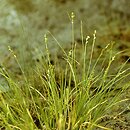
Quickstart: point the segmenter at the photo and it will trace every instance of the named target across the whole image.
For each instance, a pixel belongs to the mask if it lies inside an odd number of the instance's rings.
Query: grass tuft
[[[71,17],[72,31],[72,47],[69,52],[65,51],[60,44],[56,39],[50,32],[44,36],[44,41],[46,49],[46,54],[31,70],[31,65],[28,73],[24,72],[18,61],[16,56],[11,49],[10,49],[20,68],[22,72],[22,81],[19,81],[11,77],[6,70],[0,69],[0,73],[6,80],[10,89],[6,92],[0,92],[0,129],[17,130],[51,130],[55,129],[60,130],[94,130],[98,129],[111,130],[113,129],[111,125],[109,125],[110,121],[116,121],[119,113],[113,114],[114,109],[124,102],[130,101],[129,99],[124,97],[124,93],[127,91],[130,86],[130,82],[124,82],[130,74],[129,69],[124,69],[126,62],[117,68],[119,68],[114,74],[111,72],[112,66],[118,54],[114,54],[113,49],[113,43],[108,44],[101,52],[96,60],[93,59],[95,42],[96,42],[96,31],[94,31],[93,38],[86,36],[86,41],[83,41],[84,37],[83,35],[82,22],[81,23],[82,54],[79,57],[77,54],[77,45],[74,39],[74,13],[72,13],[70,19]],[[50,53],[48,48],[48,36],[52,36],[62,51],[62,56],[66,64],[64,68],[62,68],[61,61],[55,61],[55,64],[51,64]],[[88,44],[92,44],[91,46],[91,52],[88,51]],[[106,63],[106,52],[108,56]],[[90,39],[92,39],[92,43],[91,43]]]

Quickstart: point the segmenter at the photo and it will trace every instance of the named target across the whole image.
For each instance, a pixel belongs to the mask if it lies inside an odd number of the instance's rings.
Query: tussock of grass
[[[130,74],[128,70],[123,69],[126,63],[120,66],[116,73],[112,75],[110,72],[111,66],[115,59],[117,54],[114,54],[112,50],[112,44],[108,44],[101,52],[96,61],[93,61],[94,46],[96,39],[96,32],[94,32],[93,37],[91,52],[87,52],[87,47],[89,43],[89,36],[86,37],[86,41],[83,41],[84,37],[83,34],[82,25],[81,28],[82,50],[82,54],[78,60],[76,52],[77,52],[76,44],[74,40],[74,26],[73,17],[70,17],[72,21],[72,47],[68,54],[61,46],[54,36],[50,33],[44,36],[44,41],[46,48],[46,53],[45,57],[36,64],[35,69],[33,68],[27,73],[23,71],[18,61],[17,57],[13,54],[21,69],[23,78],[19,82],[11,77],[6,70],[0,69],[0,73],[7,81],[10,88],[10,92],[1,93],[0,96],[0,129],[17,130],[36,130],[40,129],[45,130],[53,130],[51,129],[63,130],[67,129],[68,130],[93,130],[97,128],[108,130],[112,130],[111,126],[107,127],[106,126],[109,121],[117,120],[116,115],[110,113],[115,108],[120,104],[129,100],[129,99],[123,97],[124,92],[127,91],[128,87],[130,86],[130,82],[123,82]],[[55,64],[51,64],[50,56],[48,48],[48,35],[51,35],[60,47],[63,53],[63,58],[66,63],[65,67],[60,72],[60,61],[55,61]],[[102,58],[107,51],[109,53],[108,64],[104,66],[104,62],[100,63]],[[104,120],[107,118],[109,120]]]

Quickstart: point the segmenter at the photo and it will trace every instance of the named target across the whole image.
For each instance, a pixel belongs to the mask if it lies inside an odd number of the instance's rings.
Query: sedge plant
[[[126,78],[130,75],[129,68],[124,70],[124,67],[127,62],[118,67],[117,71],[113,74],[110,73],[111,67],[116,58],[117,52],[115,55],[112,50],[112,43],[107,45],[101,52],[97,59],[93,61],[94,48],[96,40],[96,30],[91,38],[87,35],[84,41],[84,38],[82,25],[81,21],[81,36],[82,44],[80,60],[76,53],[77,52],[76,43],[74,37],[74,12],[70,17],[71,22],[72,26],[72,47],[69,52],[66,52],[54,36],[50,32],[44,35],[44,43],[46,50],[46,54],[34,67],[30,68],[28,73],[24,72],[18,61],[17,56],[11,51],[14,57],[19,65],[22,72],[22,81],[19,81],[11,77],[6,69],[0,68],[0,73],[6,80],[10,89],[8,92],[0,93],[0,129],[15,130],[94,130],[99,129],[108,130],[112,130],[111,126],[106,126],[109,122],[118,120],[117,117],[118,114],[112,114],[112,111],[123,102],[127,102],[130,100],[127,98],[122,98],[125,91],[129,91],[128,90],[130,86],[130,82],[124,82]],[[66,64],[64,68],[57,72],[55,71],[60,68],[61,61],[57,60],[53,65],[51,62],[50,54],[48,46],[48,42],[49,36],[53,37],[56,42],[62,51],[63,56],[62,56]],[[107,59],[108,62],[105,65],[105,58],[104,56],[106,53],[110,55]],[[91,51],[90,53],[87,48],[90,41],[91,47]],[[92,39],[92,41],[88,40]]]

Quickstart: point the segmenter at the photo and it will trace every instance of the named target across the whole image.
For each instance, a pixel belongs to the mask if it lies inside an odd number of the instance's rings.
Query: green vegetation
[[[53,129],[62,130],[97,130],[95,129],[111,130],[114,128],[108,123],[117,121],[126,124],[118,119],[119,112],[115,113],[114,112],[122,103],[130,101],[125,95],[125,94],[130,86],[130,82],[126,82],[126,80],[130,74],[129,69],[124,69],[127,61],[123,64],[117,67],[116,71],[111,73],[111,68],[115,60],[119,53],[113,52],[113,43],[108,44],[105,48],[101,50],[100,54],[95,61],[93,59],[94,49],[96,38],[96,30],[91,39],[88,35],[84,41],[82,25],[81,28],[81,38],[82,44],[81,53],[80,57],[78,54],[77,47],[74,37],[74,21],[73,23],[74,14],[70,17],[72,25],[72,47],[69,52],[65,51],[60,44],[56,39],[50,32],[44,36],[44,44],[46,48],[46,55],[41,59],[34,65],[25,67],[29,69],[26,73],[20,64],[19,60],[11,48],[9,48],[12,55],[18,64],[20,68],[22,77],[20,81],[15,78],[9,74],[7,70],[1,65],[0,74],[5,78],[8,83],[9,88],[10,88],[8,92],[1,92],[0,97],[0,129],[15,130],[55,130]],[[52,36],[62,51],[62,59],[66,63],[63,68],[59,59],[55,60],[52,64],[48,47],[48,42],[49,36]],[[91,50],[89,53],[88,44],[92,44],[91,46]]]

